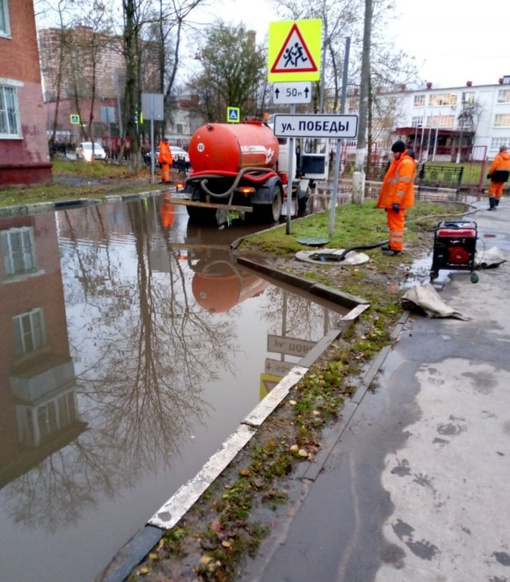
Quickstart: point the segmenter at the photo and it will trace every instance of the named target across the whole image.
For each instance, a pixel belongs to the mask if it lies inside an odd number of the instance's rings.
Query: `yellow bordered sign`
[[[270,23],[268,55],[268,81],[273,82],[308,81],[316,81],[320,79],[321,52],[322,46],[322,19],[310,19],[309,20],[287,21]]]
[[[236,107],[227,107],[227,122],[230,123],[239,123],[240,121],[240,108]]]

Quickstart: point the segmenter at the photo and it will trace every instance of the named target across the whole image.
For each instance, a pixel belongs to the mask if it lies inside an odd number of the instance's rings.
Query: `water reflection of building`
[[[0,221],[0,325],[3,330],[0,339],[0,440],[0,487],[29,470],[47,456],[73,440],[86,426],[79,421],[74,381],[74,365],[69,353],[64,299],[54,214],[8,218]]]

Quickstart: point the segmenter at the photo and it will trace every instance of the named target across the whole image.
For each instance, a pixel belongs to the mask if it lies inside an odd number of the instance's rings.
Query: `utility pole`
[[[352,202],[361,204],[364,198],[365,179],[364,166],[366,155],[366,135],[367,125],[370,76],[370,58],[371,28],[373,13],[373,0],[365,0],[364,30],[363,39],[362,65],[361,76],[359,115],[359,124],[356,149],[355,170],[352,183],[353,190],[352,195]]]

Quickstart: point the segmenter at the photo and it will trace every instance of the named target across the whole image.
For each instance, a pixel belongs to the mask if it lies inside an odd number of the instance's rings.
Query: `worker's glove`
[[[491,179],[491,175],[489,172],[487,175],[487,179],[491,180],[489,179]]]
[[[392,208],[395,213],[399,213],[400,209],[400,205],[398,203],[394,203],[392,206]]]

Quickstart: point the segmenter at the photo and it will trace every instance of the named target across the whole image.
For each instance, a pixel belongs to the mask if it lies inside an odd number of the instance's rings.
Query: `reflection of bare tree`
[[[85,506],[94,503],[98,495],[113,495],[122,488],[132,486],[143,473],[160,470],[175,460],[192,424],[203,420],[205,403],[202,396],[204,382],[218,378],[220,370],[230,370],[229,358],[237,351],[232,319],[227,316],[221,319],[196,306],[189,289],[189,272],[179,261],[178,253],[169,251],[169,240],[157,237],[153,232],[151,205],[142,201],[125,205],[131,233],[111,233],[106,214],[113,209],[108,205],[85,208],[62,216],[59,224],[61,237],[62,263],[71,348],[79,373],[77,377],[79,412],[90,428],[71,444],[50,456],[33,470],[10,484],[5,490],[11,504],[10,511],[16,521],[53,530],[60,523],[74,523]],[[168,272],[156,272],[151,265],[151,257],[158,244],[168,263]]]

